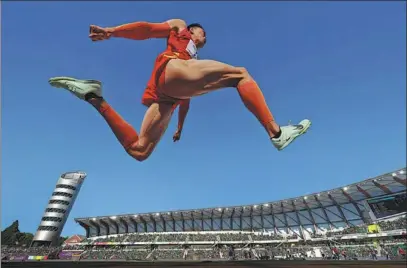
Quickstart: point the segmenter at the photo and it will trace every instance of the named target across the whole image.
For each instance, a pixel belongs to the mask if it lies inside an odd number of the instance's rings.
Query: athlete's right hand
[[[173,141],[176,142],[180,140],[181,136],[181,130],[177,130],[174,135],[173,137]]]
[[[106,40],[110,38],[113,32],[113,29],[111,28],[105,28],[94,25],[91,25],[90,28],[89,33],[90,31],[89,38],[93,41],[99,41]]]

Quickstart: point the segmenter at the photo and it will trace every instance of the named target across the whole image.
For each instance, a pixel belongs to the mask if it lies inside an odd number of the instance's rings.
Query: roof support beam
[[[204,222],[205,224],[204,219],[204,212],[202,209],[201,214],[201,227],[202,231],[206,230],[204,228]]]
[[[347,197],[347,198],[350,202],[355,208],[359,215],[359,216],[366,225],[367,221],[359,207],[353,199],[346,191],[342,189],[342,191],[343,195]]]
[[[371,198],[371,195],[365,190],[358,185],[356,185],[357,190],[363,194],[363,196],[364,194],[366,198]]]
[[[277,235],[278,231],[276,224],[275,217],[274,209],[274,205],[272,204],[270,204],[270,208],[271,208],[270,212],[272,216],[272,221],[274,229],[274,235]]]
[[[153,225],[153,231],[156,232],[157,232],[156,220],[155,219],[151,213],[149,216],[150,221]]]
[[[298,211],[295,204],[294,200],[291,200],[293,208],[294,208],[294,212],[296,216],[297,222],[299,227],[300,233],[301,238],[304,239],[305,237],[303,231],[304,233],[302,226],[298,213]],[[306,231],[308,232],[307,229]]]
[[[108,218],[108,221],[114,226],[116,230],[116,234],[119,234],[119,227],[115,219],[114,221],[112,218]]]
[[[182,231],[185,232],[185,221],[184,217],[183,212],[180,212],[182,224]]]
[[[318,228],[321,232],[322,231],[316,223],[315,218],[314,218],[310,208],[307,202],[304,200],[306,200],[304,197],[303,202],[303,203],[307,209],[308,213],[310,217],[310,219],[314,227],[314,232],[318,231],[317,230]]]
[[[393,176],[393,180],[407,187],[407,181],[406,179],[402,179],[396,176]]]
[[[86,233],[86,237],[89,238],[90,234],[90,227],[86,224],[80,221],[78,221],[76,222],[80,224],[79,225],[85,229]]]
[[[190,212],[191,216],[190,214],[191,218],[192,224],[192,230],[195,231],[196,231],[195,226],[195,219],[193,213],[193,211]]]
[[[286,230],[289,231],[293,232],[293,231],[289,226],[287,219],[287,216],[284,209],[283,203],[281,200],[280,204],[282,211],[283,216],[285,223]]]
[[[345,223],[346,223],[347,227],[350,227],[349,221],[348,221],[341,208],[337,202],[332,196],[331,194],[328,194],[329,199],[332,200],[332,201],[337,208],[341,216]]]
[[[125,233],[128,233],[129,231],[129,227],[127,221],[126,221],[121,217],[120,216],[119,221],[124,225],[125,231]]]
[[[265,230],[264,223],[264,205],[262,205],[260,211],[261,215],[260,213],[261,228],[261,229]]]
[[[243,217],[244,209],[242,206],[240,210],[240,215],[239,219],[240,223],[240,230],[243,230]]]
[[[220,230],[223,230],[223,223],[224,209],[221,209],[220,220]]]
[[[143,215],[140,215],[139,218],[142,224],[143,224],[143,228],[144,232],[147,232],[147,224],[146,220],[145,220]]]
[[[215,230],[214,229],[214,221],[213,223],[214,218],[213,220],[214,214],[214,209],[212,209],[211,212],[210,221],[211,227],[211,231]]]
[[[110,229],[110,228],[109,224],[106,223],[104,219],[100,219],[99,222],[104,226],[106,231],[106,235],[110,235],[111,234]]]
[[[249,221],[251,231],[254,231],[253,224],[253,206],[250,206],[250,212],[249,217],[250,223]]]
[[[160,218],[162,222],[162,226],[163,224],[162,228],[164,232],[167,232],[166,224],[167,226],[166,221],[162,215],[163,214],[160,214]]]
[[[96,229],[97,232],[96,236],[100,236],[101,234],[100,226],[99,223],[93,220],[91,220],[89,221],[91,225],[93,225]]]
[[[314,196],[314,198],[323,212],[324,216],[325,216],[326,220],[329,224],[331,231],[334,226],[336,229],[336,226],[332,223],[327,214],[324,208],[324,207],[317,196]]]
[[[132,223],[134,228],[135,232],[138,232],[138,223],[132,218],[134,217],[129,217],[130,222]]]
[[[234,222],[233,218],[235,214],[235,208],[233,208],[231,213],[230,220],[230,226],[231,230],[234,230]]]
[[[391,194],[392,192],[385,186],[379,183],[374,180],[372,182],[375,186],[379,188],[384,192],[387,194]]]
[[[175,224],[175,219],[172,212],[170,212],[170,214],[172,221],[172,231],[175,232],[176,230],[176,226],[175,228],[176,222]]]

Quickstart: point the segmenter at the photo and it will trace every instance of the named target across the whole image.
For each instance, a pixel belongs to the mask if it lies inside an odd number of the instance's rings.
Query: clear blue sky
[[[403,167],[406,161],[406,11],[404,2],[286,2],[223,2],[138,3],[134,2],[16,2],[4,2],[2,6],[2,163],[1,222],[3,228],[17,218],[22,231],[35,232],[59,175],[65,171],[84,170],[88,175],[65,228],[63,234],[83,233],[82,228],[73,222],[73,217],[106,215],[247,204],[276,200],[315,192],[351,183]],[[165,136],[150,159],[142,163],[136,162],[125,153],[103,120],[93,108],[64,91],[48,86],[48,78],[55,76],[70,76],[104,81],[105,98],[138,130],[145,110],[139,101],[156,57],[165,47],[165,40],[136,41],[121,39],[93,43],[87,38],[89,25],[113,26],[134,21],[160,22],[172,18],[184,18],[188,23],[199,22],[207,28],[208,44],[200,53],[201,58],[215,59],[247,68],[259,83],[277,120],[283,124],[309,118],[313,121],[313,128],[284,151],[277,152],[256,120],[245,108],[234,89],[227,89],[192,100],[182,139],[177,145],[172,142],[177,120],[173,119]]]

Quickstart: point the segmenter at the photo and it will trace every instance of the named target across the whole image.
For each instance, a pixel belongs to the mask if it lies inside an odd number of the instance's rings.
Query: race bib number
[[[193,59],[198,59],[198,55],[196,46],[192,40],[190,40],[186,48],[186,50],[190,55]]]

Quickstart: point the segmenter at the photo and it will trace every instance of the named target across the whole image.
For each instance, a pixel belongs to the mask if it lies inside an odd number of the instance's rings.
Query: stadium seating
[[[69,256],[75,255],[78,259],[87,260],[180,260],[184,259],[189,260],[240,259],[289,258],[359,259],[370,259],[378,257],[384,259],[405,259],[405,252],[407,248],[406,227],[406,215],[400,217],[374,223],[379,226],[379,231],[375,233],[368,233],[368,224],[339,229],[333,229],[324,233],[311,233],[308,239],[294,233],[288,234],[273,233],[264,231],[260,232],[226,231],[218,232],[136,233],[90,238],[86,239],[80,243],[65,245],[61,248],[45,248],[1,247],[1,259],[32,259],[48,256],[54,252],[61,252]]]
[[[2,258],[12,259],[17,256],[46,256],[52,252],[58,251],[67,252],[74,252],[83,260],[110,260],[114,259],[129,260],[176,260],[187,259],[204,260],[233,258],[229,255],[233,246],[235,259],[294,258],[363,259],[372,259],[376,254],[383,259],[396,259],[405,258],[407,239],[405,235],[406,216],[396,219],[378,222],[382,232],[401,230],[398,235],[388,235],[384,233],[384,237],[378,239],[374,236],[369,237],[366,226],[355,226],[322,234],[313,234],[310,239],[300,239],[296,234],[288,235],[279,235],[267,233],[243,232],[213,232],[179,233],[136,233],[124,235],[86,239],[80,243],[65,245],[61,248],[34,248],[2,247]],[[350,234],[362,235],[358,238],[343,239]]]

